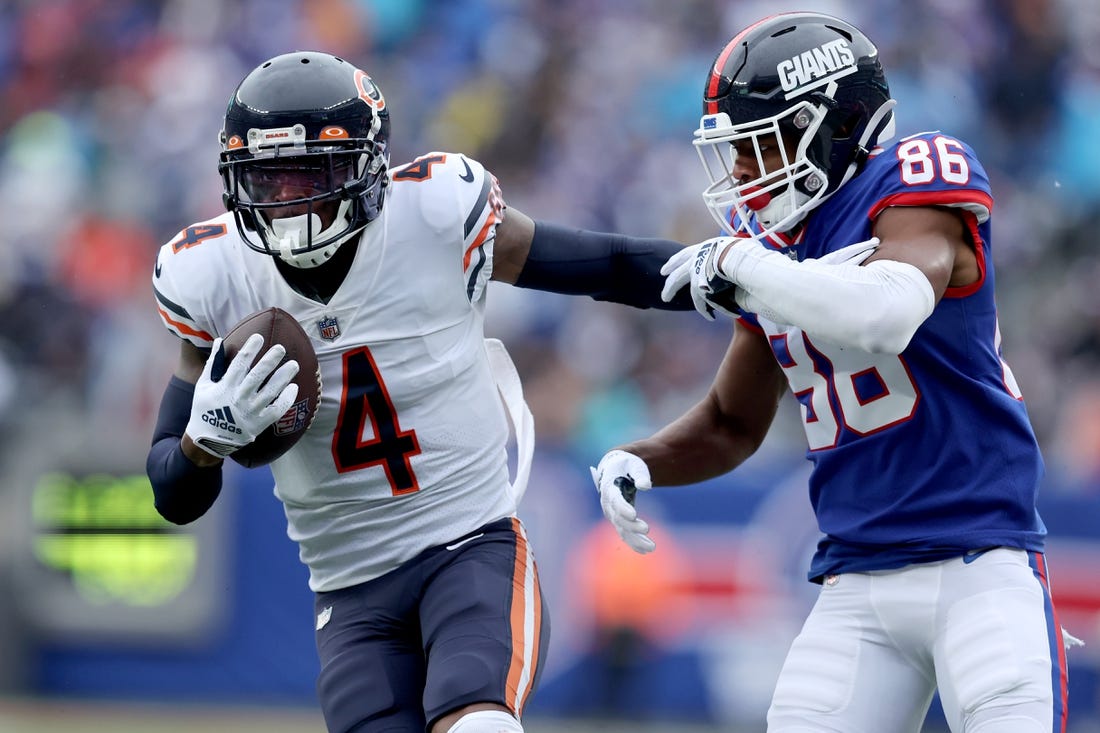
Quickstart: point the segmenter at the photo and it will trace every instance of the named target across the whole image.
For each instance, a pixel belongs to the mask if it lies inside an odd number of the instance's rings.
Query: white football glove
[[[260,334],[252,334],[227,366],[221,337],[215,340],[212,351],[196,384],[190,419],[185,431],[195,444],[212,455],[224,457],[255,440],[257,436],[289,410],[297,395],[298,386],[292,382],[300,367],[293,359],[276,369],[286,352],[281,344],[273,344],[254,366],[249,368],[265,341]]]
[[[696,310],[708,320],[714,321],[716,311],[732,317],[738,313],[734,297],[737,288],[718,271],[716,264],[723,251],[736,242],[746,240],[727,237],[717,237],[685,248],[670,257],[659,271],[666,279],[661,295],[662,300],[669,303],[681,288],[688,286]]]
[[[604,515],[615,528],[622,540],[635,551],[642,554],[652,552],[655,548],[655,542],[648,537],[649,525],[638,517],[634,504],[636,490],[650,490],[652,486],[649,470],[644,461],[636,455],[620,450],[612,450],[603,456],[597,468],[589,467],[600,496],[601,507]]]

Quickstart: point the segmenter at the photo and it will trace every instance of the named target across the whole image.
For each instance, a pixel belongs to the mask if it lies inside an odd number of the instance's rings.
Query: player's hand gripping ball
[[[223,346],[227,360],[231,362],[250,335],[257,333],[263,336],[265,347],[280,343],[287,351],[282,363],[291,360],[298,361],[299,369],[293,381],[298,385],[297,397],[287,412],[258,435],[254,441],[230,454],[229,458],[246,467],[254,467],[268,464],[283,455],[301,439],[316,415],[321,388],[321,378],[317,357],[309,337],[294,317],[282,309],[271,307],[245,317],[223,338]],[[254,359],[253,364],[266,352],[266,348]]]

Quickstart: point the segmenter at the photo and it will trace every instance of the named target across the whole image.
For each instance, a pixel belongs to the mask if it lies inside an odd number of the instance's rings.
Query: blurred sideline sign
[[[225,572],[225,527],[217,517],[225,512],[212,510],[204,520],[185,526],[172,525],[157,514],[148,478],[129,467],[118,470],[46,470],[33,479],[20,506],[25,531],[14,572],[21,614],[29,625],[46,638],[77,636],[141,640],[149,637],[190,639],[204,634],[219,615]]]

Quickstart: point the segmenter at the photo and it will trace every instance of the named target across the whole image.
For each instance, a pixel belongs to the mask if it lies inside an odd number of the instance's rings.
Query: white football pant
[[[952,733],[1061,733],[1066,713],[1066,671],[1062,631],[1054,616],[1043,554],[999,547],[980,555],[890,570],[829,576],[782,668],[768,715],[768,733],[918,733],[937,688]]]

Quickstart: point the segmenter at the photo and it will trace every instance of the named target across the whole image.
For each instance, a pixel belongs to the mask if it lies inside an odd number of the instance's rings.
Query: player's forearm
[[[168,436],[153,444],[147,457],[146,470],[153,490],[155,508],[165,519],[176,524],[185,524],[196,520],[208,511],[220,493],[222,481],[221,463],[207,467],[198,466],[183,453],[178,437]]]
[[[671,310],[691,310],[693,306],[689,293],[685,291],[666,304],[660,297],[665,278],[660,273],[661,266],[683,246],[679,243],[662,239],[640,238],[568,228],[540,221],[535,223],[534,233],[526,260],[516,282],[516,286],[572,295],[582,295],[641,308],[655,308]]]
[[[146,462],[146,470],[153,490],[155,507],[164,518],[176,524],[183,524],[193,521],[204,514],[213,504],[220,492],[222,482],[221,469],[222,462],[194,446],[184,434],[189,417],[195,386],[173,376],[163,396],[152,443]]]
[[[709,397],[694,408],[647,439],[634,442],[618,447],[643,459],[649,469],[654,486],[686,485],[701,482],[727,473],[743,463],[759,447],[760,439],[722,418]]]

